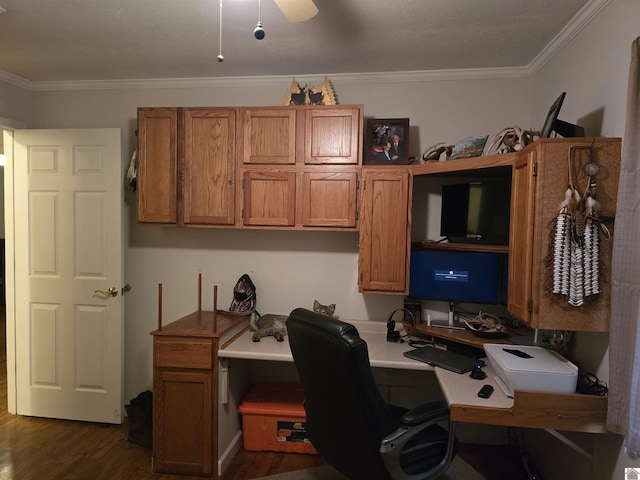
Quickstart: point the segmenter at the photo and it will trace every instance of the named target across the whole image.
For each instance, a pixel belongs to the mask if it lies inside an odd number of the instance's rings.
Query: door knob
[[[110,287],[106,292],[102,290],[96,290],[95,289],[94,294],[98,294],[102,295],[106,297],[116,297],[118,294],[118,288],[116,287]]]

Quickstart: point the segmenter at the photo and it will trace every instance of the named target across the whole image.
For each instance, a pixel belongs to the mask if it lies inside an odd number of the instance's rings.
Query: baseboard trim
[[[233,460],[236,454],[242,446],[242,431],[238,430],[236,434],[225,450],[220,456],[218,460],[218,476],[222,476],[223,473],[227,468]]]

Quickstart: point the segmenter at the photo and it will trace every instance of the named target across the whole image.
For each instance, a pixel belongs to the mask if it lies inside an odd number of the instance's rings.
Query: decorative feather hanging
[[[607,239],[609,233],[598,217],[599,203],[595,197],[596,184],[594,179],[599,170],[599,166],[595,161],[593,155],[593,144],[590,148],[590,160],[582,168],[589,179],[584,194],[580,194],[573,182],[571,171],[573,147],[568,152],[569,185],[555,221],[553,240],[551,245],[553,264],[552,293],[560,295],[572,306],[581,306],[589,299],[600,293],[599,273],[600,265],[599,253],[600,241],[599,234],[601,228]]]

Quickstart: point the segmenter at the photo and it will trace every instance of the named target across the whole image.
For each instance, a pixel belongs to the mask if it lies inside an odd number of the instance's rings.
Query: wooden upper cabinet
[[[362,141],[362,131],[363,113],[361,107],[337,107],[333,108],[310,108],[305,111],[305,141],[304,145],[305,163],[310,164],[344,164],[357,165],[361,163]]]
[[[241,156],[241,161],[246,164],[294,165],[296,161],[296,109],[282,108],[244,108],[240,109],[242,121]]]
[[[358,180],[360,173],[362,134],[362,105],[344,106],[214,107],[139,108],[139,166],[138,221],[142,223],[167,224],[190,227],[315,229],[354,230],[358,228]]]
[[[300,207],[301,223],[303,227],[332,227],[355,228],[357,220],[357,172],[319,172],[303,172],[302,177],[302,182]]]
[[[177,188],[177,159],[178,115],[177,108],[138,108],[138,179],[137,212],[138,222],[160,224],[176,224],[177,218],[176,212]]]
[[[600,205],[598,216],[605,221],[615,218],[621,153],[621,140],[617,138],[569,138],[565,139],[541,139],[519,152],[513,173],[508,300],[508,310],[533,328],[555,330],[608,332],[611,309],[611,272],[614,229],[611,223],[604,224],[613,233],[610,239],[599,233],[599,272],[600,293],[587,300],[580,306],[571,306],[563,295],[552,293],[553,269],[553,252],[555,220],[560,210],[560,204],[565,198],[570,172],[574,184],[583,196],[588,180],[583,169],[590,160],[590,151],[600,170],[594,178],[597,185],[596,198]]]
[[[184,148],[183,187],[183,224],[188,225],[235,225],[235,215],[236,108],[185,108],[184,113]]]
[[[296,177],[295,172],[287,171],[259,170],[245,171],[243,180],[244,188],[243,221],[245,225],[258,226],[285,227],[293,227],[295,223]]]
[[[364,168],[360,223],[359,288],[359,292],[408,294],[409,258],[411,220],[409,196],[410,188],[410,177],[406,168],[395,167],[391,169]]]
[[[239,151],[239,176],[242,180],[242,225],[250,227],[278,227],[296,229],[358,229],[358,180],[361,161],[362,106],[306,106],[248,107],[239,109],[241,117]]]

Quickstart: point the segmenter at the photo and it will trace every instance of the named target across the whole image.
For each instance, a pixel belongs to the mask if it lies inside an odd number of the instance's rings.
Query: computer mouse
[[[477,380],[482,380],[486,378],[487,374],[479,367],[475,367],[470,373],[470,377]]]

